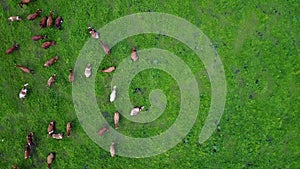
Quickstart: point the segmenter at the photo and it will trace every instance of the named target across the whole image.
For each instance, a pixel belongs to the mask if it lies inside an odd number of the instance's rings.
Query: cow
[[[140,113],[144,108],[144,106],[140,107],[136,107],[131,110],[130,115],[133,116],[134,116]]]

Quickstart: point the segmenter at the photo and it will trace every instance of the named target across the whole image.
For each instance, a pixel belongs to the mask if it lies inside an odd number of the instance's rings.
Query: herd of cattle
[[[52,27],[54,22],[55,27],[59,30],[61,30],[63,21],[62,17],[58,16],[54,21],[53,17],[53,13],[51,10],[49,16],[45,16],[41,18],[40,23],[40,28]],[[88,31],[91,37],[91,38],[98,39],[100,44],[107,55],[110,55],[110,49],[105,43],[100,40],[100,34],[96,30],[91,27],[88,27]],[[33,132],[30,132],[27,136],[27,143],[25,147],[25,152],[24,159],[30,158],[31,151],[32,147],[37,145],[33,141]],[[48,136],[59,140],[63,138],[63,133],[55,133],[55,122],[51,121],[48,126]],[[19,99],[25,99],[27,92],[28,82],[22,86],[23,87],[19,93]],[[54,64],[58,60],[59,56],[54,56],[48,60],[44,63],[44,67],[48,67]],[[48,168],[51,168],[51,165],[55,157],[55,153],[51,152],[47,156],[46,160]],[[27,20],[34,20],[40,16],[43,10],[39,9],[36,12],[27,16]],[[92,75],[92,65],[87,63],[84,73],[85,77],[88,78]],[[144,106],[137,106],[132,109],[130,113],[131,116],[135,116],[144,109]],[[19,49],[21,44],[16,43],[11,47],[6,50],[6,54],[10,54]],[[32,74],[33,70],[25,66],[20,65],[16,64],[17,68],[26,73]],[[42,43],[41,47],[45,49],[55,45],[57,43],[54,41],[46,41]],[[116,86],[114,86],[110,95],[110,102],[114,102],[117,96],[117,90]],[[131,57],[132,61],[137,62],[138,58],[137,52],[134,46],[131,51]],[[115,129],[118,129],[119,117],[120,117],[119,112],[114,112],[114,119]],[[45,35],[36,35],[31,37],[32,41],[37,41],[42,40],[48,37]],[[55,81],[56,74],[52,74],[50,78],[48,79],[47,84],[48,87],[51,87]],[[113,158],[116,154],[115,147],[115,142],[112,142],[110,148],[110,153]],[[70,137],[71,133],[72,125],[69,121],[66,126],[67,137]],[[15,21],[23,21],[22,17],[18,16],[12,16],[7,19],[12,22]],[[114,65],[105,69],[102,69],[101,72],[106,73],[113,72],[116,68]],[[98,135],[101,136],[106,132],[109,131],[109,127],[105,126],[98,131]],[[23,5],[28,5],[33,0],[23,0],[19,3],[19,7],[23,8]],[[71,84],[74,80],[74,77],[72,68],[70,68],[69,72],[69,81]],[[14,169],[18,169],[17,165],[13,165]]]

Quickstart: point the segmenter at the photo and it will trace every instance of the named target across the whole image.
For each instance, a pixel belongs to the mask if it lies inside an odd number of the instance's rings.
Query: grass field
[[[300,4],[297,0],[260,2],[255,0],[246,2],[228,1],[133,1],[128,0],[120,1],[96,0],[76,1],[35,1],[21,9],[17,5],[18,1],[2,1],[0,10],[0,37],[1,41],[0,52],[0,103],[1,107],[0,116],[0,168],[6,169],[16,164],[21,168],[46,168],[46,157],[49,152],[56,152],[56,159],[51,167],[72,169],[85,168],[91,169],[106,168],[181,168],[300,168],[300,94],[300,33]],[[86,135],[77,118],[72,99],[72,84],[68,83],[69,68],[74,66],[81,49],[90,38],[86,27],[91,26],[97,29],[120,17],[140,12],[162,12],[182,17],[198,27],[208,36],[216,49],[224,65],[227,87],[226,106],[217,130],[203,145],[198,143],[199,135],[209,110],[211,98],[211,85],[203,63],[187,46],[171,38],[152,34],[139,35],[125,39],[113,47],[112,54],[101,62],[99,70],[112,65],[117,66],[128,54],[133,46],[138,46],[138,49],[157,48],[168,50],[180,57],[190,68],[196,78],[200,92],[199,99],[201,99],[198,117],[194,126],[187,136],[175,147],[165,153],[150,158],[131,158],[121,157],[111,158],[109,153],[98,146]],[[165,111],[155,122],[144,124],[137,124],[121,118],[119,132],[134,137],[146,137],[156,135],[164,131],[174,123],[180,108],[180,92],[175,80],[165,72],[153,69],[140,72],[133,80],[129,95],[133,104],[150,106],[149,95],[154,88],[164,90],[168,103]],[[96,87],[95,91],[99,107],[111,125],[113,116],[116,109],[108,100],[111,89],[111,81],[114,74],[104,74],[98,72],[96,78]],[[50,10],[63,17],[62,31],[51,28],[39,29],[39,19],[32,21],[25,20],[27,15],[35,12],[38,8],[43,9],[42,16],[48,16]],[[47,138],[47,127],[50,120],[55,120],[57,131],[64,132],[67,121],[73,122],[72,138],[60,140]],[[27,133],[34,131],[37,146],[33,151],[30,159],[24,160],[24,153]],[[57,41],[57,45],[46,50],[41,47],[41,42],[31,41],[30,37],[37,34],[48,35],[49,39]],[[18,99],[18,94],[25,82],[29,82],[29,92],[24,101]],[[49,68],[43,68],[44,62],[55,55],[60,56],[59,61]],[[34,69],[34,75],[26,74],[14,67],[15,63]],[[47,80],[53,73],[57,74],[56,83],[50,88],[46,87]],[[4,52],[16,42],[20,44],[20,49],[9,55]],[[20,14],[24,21],[9,23],[7,17]],[[134,93],[134,88],[140,88],[142,93]]]

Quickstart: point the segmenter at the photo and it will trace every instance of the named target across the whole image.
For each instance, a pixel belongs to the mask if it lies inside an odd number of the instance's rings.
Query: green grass
[[[18,8],[16,1],[1,1],[2,6],[0,14],[0,38],[2,42],[0,48],[0,97],[1,109],[0,138],[5,140],[0,143],[0,168],[9,168],[15,163],[21,168],[46,168],[45,158],[49,152],[57,152],[53,168],[112,168],[300,168],[300,160],[299,90],[300,82],[300,34],[299,1],[270,1],[266,2],[254,1],[241,2],[233,1],[172,1],[168,0],[159,2],[149,1],[87,1],[36,1],[22,9]],[[201,29],[211,40],[222,60],[226,74],[227,92],[226,107],[217,131],[203,144],[198,144],[198,137],[208,111],[211,99],[209,78],[201,61],[187,46],[169,37],[161,37],[154,34],[140,35],[128,38],[114,46],[111,56],[104,59],[99,69],[114,65],[118,65],[135,44],[140,50],[155,47],[168,50],[180,57],[191,69],[199,85],[201,103],[198,117],[194,126],[184,140],[171,150],[157,156],[141,159],[134,159],[122,157],[111,158],[109,153],[90,140],[81,127],[74,109],[72,99],[72,86],[68,81],[68,69],[74,66],[78,55],[85,42],[90,38],[87,31],[88,26],[99,28],[112,21],[125,15],[148,11],[169,13],[184,18]],[[179,110],[180,93],[174,79],[165,72],[157,70],[145,70],[137,75],[132,82],[130,96],[132,103],[149,105],[148,95],[154,89],[161,89],[166,93],[168,104],[164,114],[155,121],[147,124],[136,124],[122,117],[119,132],[134,137],[144,137],[156,135],[167,129],[175,120]],[[64,18],[63,29],[59,31],[55,29],[39,29],[39,20],[8,23],[7,18],[13,15],[19,15],[25,19],[28,14],[34,12],[38,8],[43,9],[42,16],[48,15],[51,9]],[[98,73],[96,79],[96,93],[100,110],[108,113],[106,118],[112,126],[115,107],[108,102],[113,74],[104,74]],[[57,130],[64,132],[66,123],[71,120],[73,124],[72,138],[59,141],[47,138],[47,125],[52,120],[56,120]],[[34,131],[37,146],[29,160],[23,160],[26,137],[29,131]],[[32,42],[30,37],[36,34],[47,34],[51,40],[55,40],[58,44],[45,51],[41,46],[41,42]],[[29,93],[24,101],[18,100],[18,93],[25,82],[29,82]],[[16,64],[27,66],[35,71],[34,75],[24,74],[13,66]],[[56,55],[61,57],[52,67],[43,68],[44,61]],[[21,49],[7,56],[4,51],[15,42],[19,43]],[[57,80],[52,88],[46,88],[46,81],[53,73],[57,73]],[[136,87],[141,88],[144,93],[133,93]]]

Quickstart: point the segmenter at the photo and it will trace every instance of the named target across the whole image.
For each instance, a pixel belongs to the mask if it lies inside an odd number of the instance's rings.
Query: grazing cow
[[[48,169],[51,169],[51,166],[53,162],[55,157],[54,153],[50,152],[52,153],[49,153],[48,157],[47,155],[47,165]]]
[[[53,86],[52,85],[55,81],[56,74],[54,74],[48,79],[47,86],[49,87]]]
[[[47,25],[48,27],[52,27],[53,23],[53,13],[54,12],[50,11],[50,14],[47,20]]]
[[[101,72],[108,73],[109,73],[115,70],[116,67],[114,66],[112,66],[105,69],[102,69]]]
[[[103,49],[107,55],[110,55],[110,50],[108,46],[100,40],[100,43]]]
[[[60,30],[61,28],[61,26],[63,22],[63,20],[61,16],[58,16],[55,21],[55,24],[56,28]]]
[[[111,94],[110,95],[110,102],[113,102],[116,98],[117,93],[116,92],[116,86],[114,86]]]
[[[85,69],[85,73],[84,73],[87,78],[91,76],[92,72],[91,71],[92,67],[91,69],[91,64],[87,64],[87,65]]]
[[[27,144],[26,143],[25,150],[24,159],[28,159],[30,156],[30,152],[31,150],[29,145]]]
[[[109,131],[109,128],[107,127],[102,127],[98,132],[98,136],[102,136],[104,132]]]
[[[42,48],[47,49],[51,46],[54,46],[56,44],[55,41],[47,41],[42,44]]]
[[[55,125],[54,121],[51,121],[48,126],[48,136],[51,136],[54,132]]]
[[[96,30],[90,27],[88,27],[88,30],[92,38],[98,39],[99,38],[99,34],[100,33],[96,32]]]
[[[7,19],[12,22],[13,21],[22,21],[22,18],[19,16],[11,16]]]
[[[33,1],[31,0],[23,0],[18,4],[21,9],[25,3],[26,6],[27,5],[31,2]]]
[[[56,56],[50,59],[45,62],[44,67],[48,67],[55,63],[58,59],[58,56]]]
[[[39,23],[40,27],[41,28],[45,28],[47,25],[47,21],[48,17],[47,16],[43,17],[40,21],[40,25]]]
[[[67,133],[67,137],[70,137],[72,127],[71,122],[68,122],[66,128]]]
[[[72,68],[70,68],[69,73],[69,81],[71,84],[74,80],[74,77]]]
[[[115,144],[113,141],[112,144],[110,146],[110,151],[111,157],[115,157],[116,153],[115,148]]]
[[[59,134],[52,134],[52,138],[54,138],[60,140],[63,138],[63,134],[61,133],[57,133]]]
[[[10,54],[16,50],[19,49],[20,45],[18,44],[14,44],[13,46],[6,50],[6,54]]]
[[[105,132],[111,130],[107,127],[105,127],[101,128],[98,132],[98,136],[102,136],[104,133]]]
[[[33,35],[31,39],[34,41],[42,40],[43,39],[47,38],[47,36],[45,35],[35,35],[34,37]]]
[[[144,106],[140,107],[136,107],[132,109],[130,115],[133,116],[134,116],[141,112],[144,108]]]
[[[134,47],[133,46],[131,54],[131,58],[134,62],[138,60],[137,51],[136,53],[136,48]]]
[[[23,72],[28,73],[32,73],[34,72],[30,69],[24,66],[21,66],[16,64],[16,67],[23,71]]]
[[[28,21],[29,20],[33,20],[37,18],[39,15],[40,17],[40,15],[42,11],[41,9],[36,9],[38,10],[34,13],[27,16]]]
[[[114,119],[115,129],[118,129],[119,117],[119,112],[115,112],[114,115]]]
[[[19,93],[19,97],[20,99],[24,99],[25,98],[27,93],[27,89],[28,83],[24,84],[24,85],[20,92]]]
[[[27,143],[30,147],[31,146],[35,145],[35,143],[33,143],[33,132],[30,132],[27,137]]]

